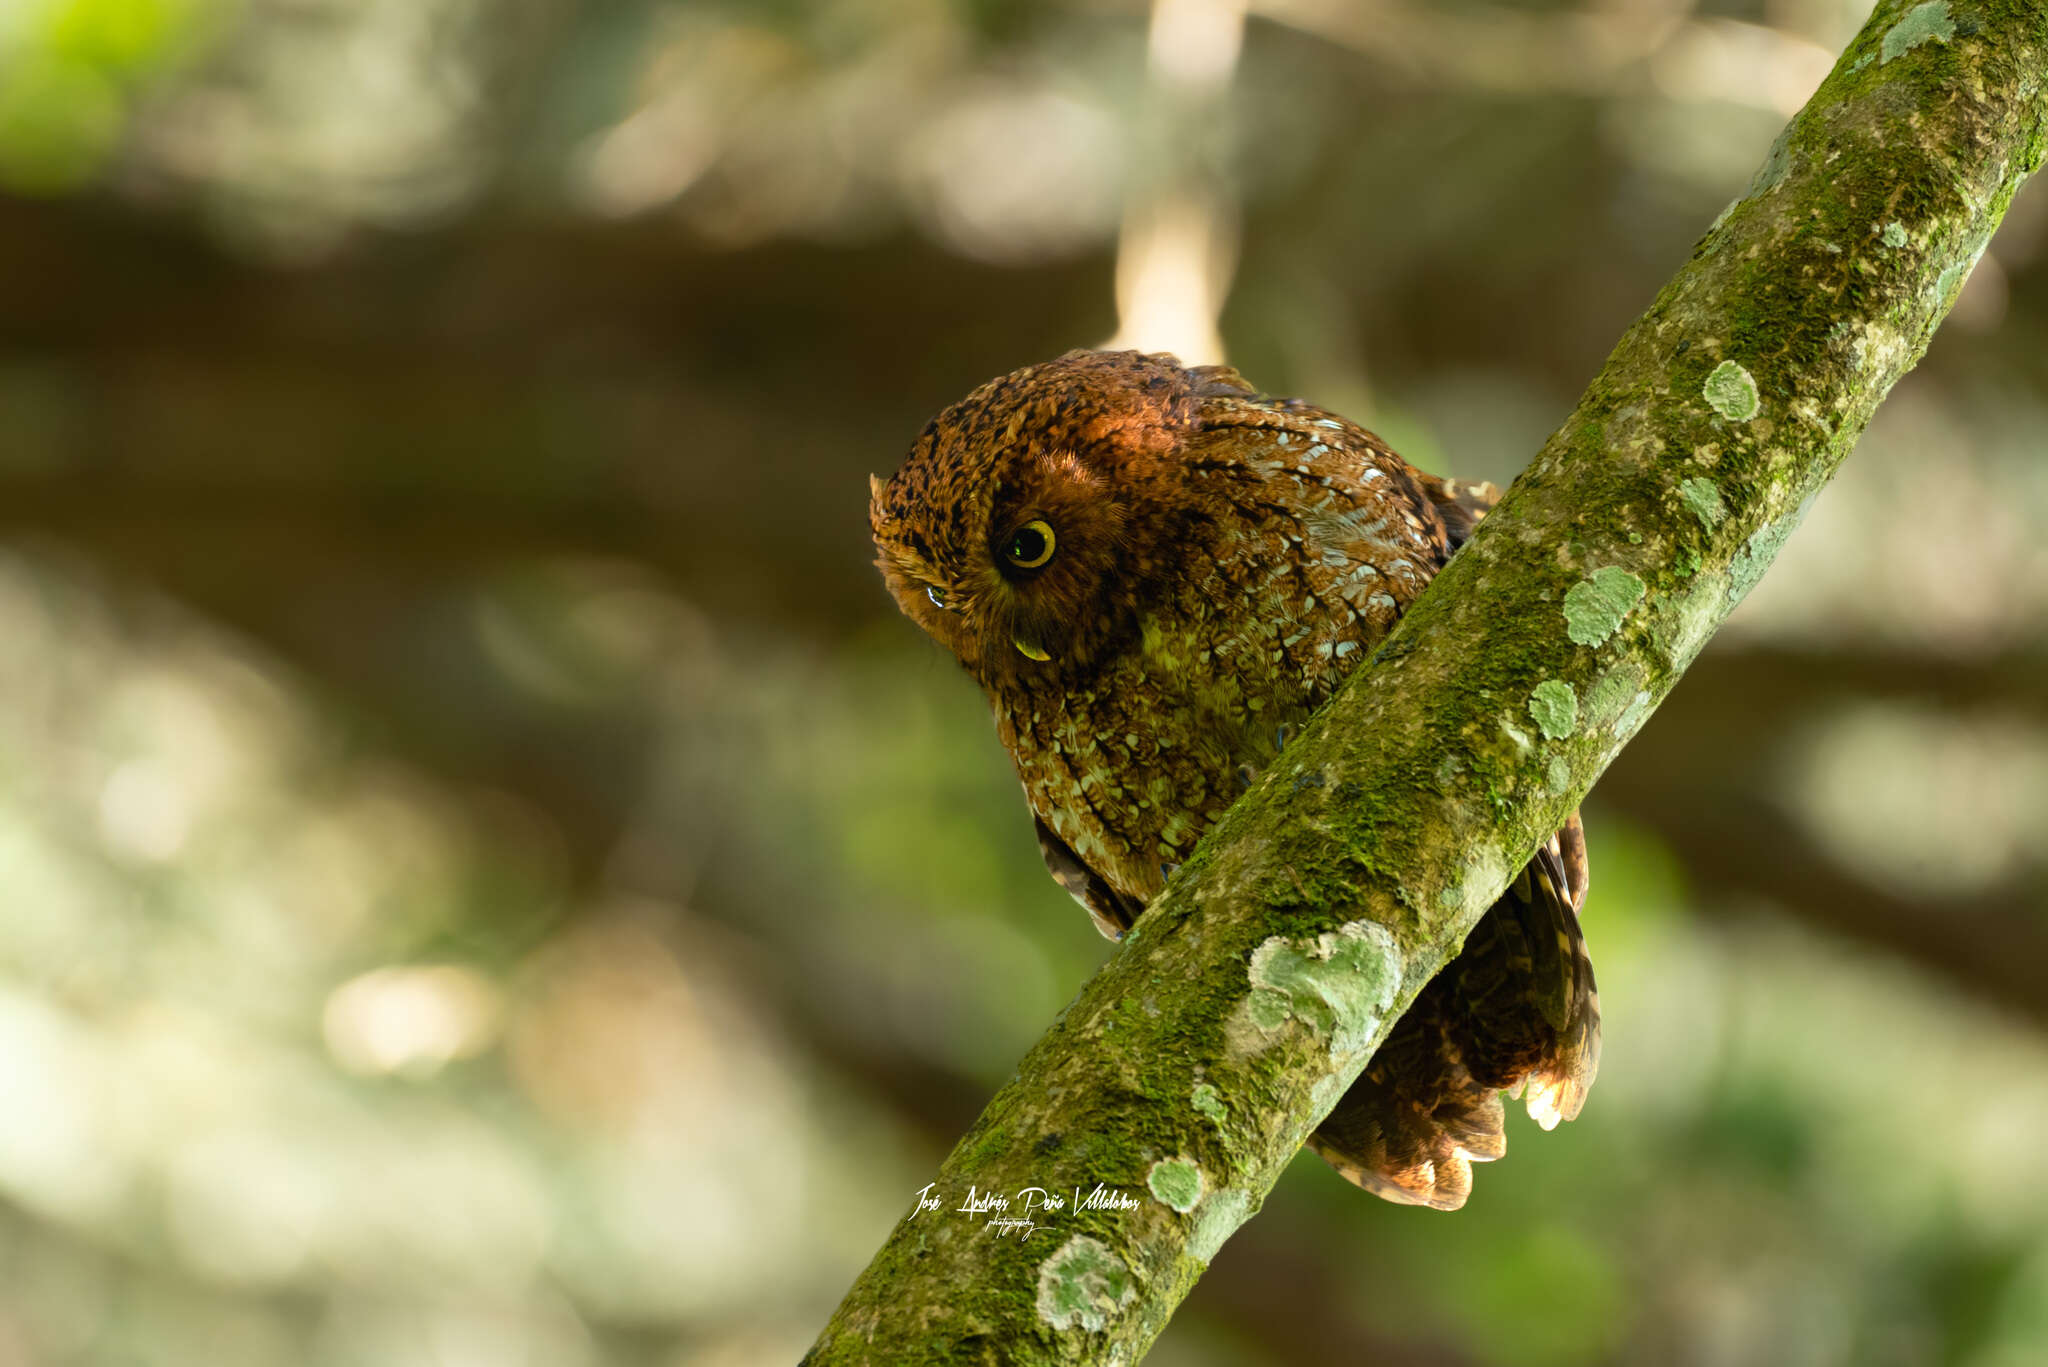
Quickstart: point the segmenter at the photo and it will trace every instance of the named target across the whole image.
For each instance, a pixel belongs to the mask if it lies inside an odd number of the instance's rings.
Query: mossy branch
[[[1917,359],[2048,140],[2048,3],[1884,0],[1813,99],[1779,138],[1746,195],[1730,207],[1619,345],[1567,421],[1372,659],[1227,816],[999,1092],[928,1188],[938,1207],[909,1212],[828,1323],[808,1363],[1130,1363],[1142,1355],[1222,1242],[1249,1216],[1412,998],[1665,696],[1701,647],[1758,579],[1894,383]],[[960,1212],[969,1194],[1004,1196],[1032,1231]],[[1125,1198],[1105,1208],[1073,1208],[1097,1187]]]

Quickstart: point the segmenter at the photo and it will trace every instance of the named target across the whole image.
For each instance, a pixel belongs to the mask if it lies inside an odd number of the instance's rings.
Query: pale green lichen
[[[1221,1190],[1204,1203],[1189,1237],[1187,1249],[1189,1256],[1199,1263],[1208,1264],[1227,1240],[1252,1214],[1251,1198],[1244,1192],[1236,1190]]]
[[[1880,64],[1885,64],[1927,41],[1949,42],[1956,30],[1946,0],[1928,0],[1912,8],[1886,34],[1882,42]]]
[[[1546,774],[1546,793],[1551,796],[1562,796],[1569,789],[1571,782],[1571,773],[1568,765],[1562,757],[1553,757],[1549,762]]]
[[[1679,487],[1680,497],[1709,530],[1718,526],[1728,514],[1720,488],[1713,480],[1701,477],[1684,480]]]
[[[1078,1328],[1097,1333],[1137,1297],[1137,1285],[1131,1270],[1108,1246],[1090,1236],[1075,1234],[1041,1266],[1037,1298],[1038,1317],[1057,1330]]]
[[[1661,597],[1653,624],[1652,639],[1661,643],[1672,670],[1680,672],[1687,668],[1710,637],[1721,618],[1726,589],[1725,575],[1708,569],[1683,588]]]
[[[1902,225],[1895,220],[1884,225],[1881,236],[1883,241],[1886,246],[1894,249],[1904,247],[1909,241],[1908,235]]]
[[[1730,608],[1741,601],[1759,581],[1791,534],[1799,525],[1812,502],[1813,495],[1809,495],[1790,516],[1778,519],[1759,528],[1730,561],[1727,591],[1727,602]]]
[[[1319,1079],[1311,1088],[1309,1112],[1313,1114],[1328,1115],[1349,1088],[1343,1073],[1330,1073]]]
[[[1356,920],[1321,935],[1302,948],[1280,935],[1269,938],[1252,953],[1249,972],[1252,991],[1244,1006],[1248,1021],[1263,1035],[1271,1037],[1290,1019],[1299,1021],[1314,1034],[1328,1039],[1333,1056],[1363,1049],[1400,987],[1401,961],[1391,934],[1377,923]]]
[[[1640,665],[1633,661],[1623,661],[1594,684],[1589,691],[1586,703],[1586,720],[1589,727],[1604,728],[1612,725],[1621,715],[1633,694],[1641,687],[1644,675]]]
[[[1546,738],[1553,740],[1565,739],[1575,730],[1578,717],[1578,698],[1570,683],[1558,680],[1546,680],[1533,689],[1529,702],[1529,709]]]
[[[1624,737],[1632,734],[1650,708],[1651,696],[1647,691],[1638,691],[1616,723],[1616,731]]]
[[[1148,1186],[1155,1198],[1181,1214],[1190,1213],[1202,1199],[1205,1185],[1201,1169],[1196,1163],[1183,1157],[1155,1161],[1148,1174]]]
[[[1753,378],[1748,371],[1732,360],[1724,360],[1709,375],[1703,386],[1703,395],[1716,412],[1730,421],[1747,421],[1755,417],[1760,409],[1759,391]]]
[[[1228,1112],[1226,1105],[1221,1101],[1219,1090],[1210,1084],[1205,1082],[1196,1084],[1191,1093],[1191,1103],[1194,1110],[1221,1128],[1226,1120]]]
[[[1765,161],[1752,178],[1748,191],[1751,196],[1770,191],[1783,181],[1790,168],[1790,137],[1793,125],[1788,124],[1778,135],[1767,152]]]
[[[1646,591],[1644,582],[1636,575],[1620,567],[1606,566],[1567,590],[1562,608],[1569,638],[1578,645],[1599,646],[1612,636],[1628,613],[1643,597]]]
[[[1929,301],[1938,305],[1945,304],[1972,272],[1983,254],[1984,244],[1980,243],[1976,250],[1965,260],[1952,263],[1941,271],[1928,293]]]
[[[1460,877],[1442,889],[1437,898],[1438,905],[1445,910],[1466,915],[1475,921],[1488,909],[1500,890],[1508,881],[1508,865],[1497,847],[1482,842],[1467,847]]]

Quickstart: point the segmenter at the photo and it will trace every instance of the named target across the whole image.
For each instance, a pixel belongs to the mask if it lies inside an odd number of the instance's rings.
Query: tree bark
[[[808,1363],[1130,1363],[1143,1354],[1219,1246],[1249,1216],[1412,998],[1644,721],[1769,563],[1896,380],[1914,364],[2048,138],[2048,3],[1883,2],[1753,180],[1618,346],[1569,419],[1353,681],[1226,816],[999,1092],[926,1189],[938,1206],[909,1211],[824,1329]],[[970,1195],[1008,1197],[1011,1226],[960,1210]],[[1064,1210],[1025,1202],[1034,1189],[1065,1198]],[[1117,1201],[1076,1210],[1098,1186]]]

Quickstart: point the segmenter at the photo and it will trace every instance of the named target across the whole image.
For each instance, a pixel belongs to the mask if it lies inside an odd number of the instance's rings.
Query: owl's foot
[[[1239,765],[1235,772],[1236,777],[1241,791],[1246,791],[1251,787],[1258,774],[1258,770],[1248,763]]]
[[[1284,724],[1277,727],[1275,733],[1276,751],[1283,751],[1297,729],[1291,725]]]

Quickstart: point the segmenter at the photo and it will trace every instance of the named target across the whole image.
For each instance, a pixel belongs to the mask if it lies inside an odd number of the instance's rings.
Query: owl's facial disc
[[[930,422],[894,477],[870,480],[870,519],[884,576],[900,607],[991,691],[1075,684],[1135,640],[1141,599],[1150,592],[1150,568],[1173,553],[1152,548],[1146,534],[1179,499],[1177,448],[1197,417],[1186,374],[1168,360],[1120,353],[1077,353],[989,382]]]

